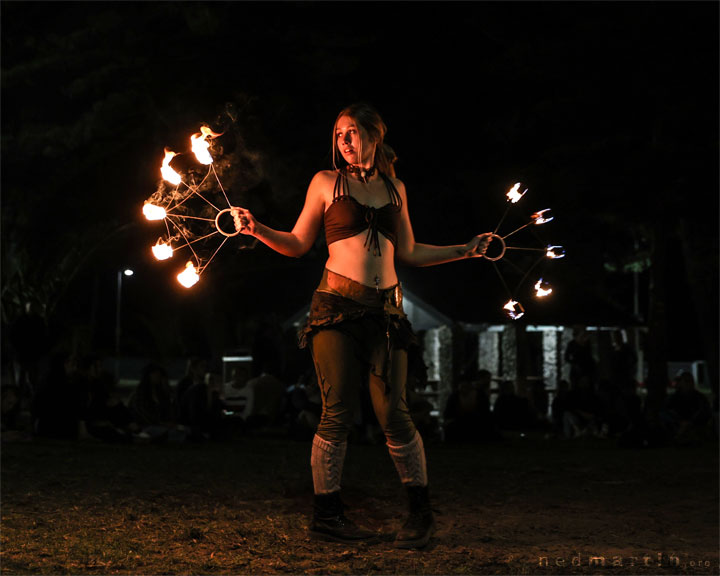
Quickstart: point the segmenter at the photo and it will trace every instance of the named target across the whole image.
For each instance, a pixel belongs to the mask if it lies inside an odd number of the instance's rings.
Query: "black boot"
[[[409,515],[405,523],[397,535],[394,543],[395,547],[402,548],[421,548],[427,545],[436,528],[433,513],[430,506],[429,495],[427,486],[418,486],[406,485],[409,504]]]
[[[340,491],[327,494],[315,494],[314,499],[314,509],[313,520],[310,527],[310,532],[312,536],[339,542],[352,543],[366,541],[376,537],[376,533],[359,527],[350,520],[344,516],[342,502],[340,498]]]

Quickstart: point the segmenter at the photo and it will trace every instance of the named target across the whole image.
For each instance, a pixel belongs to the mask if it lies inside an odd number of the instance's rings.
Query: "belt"
[[[403,298],[401,285],[399,283],[386,289],[380,289],[362,284],[325,268],[319,285],[317,291],[330,293],[341,296],[370,307],[382,308],[387,304],[399,309],[402,305]]]

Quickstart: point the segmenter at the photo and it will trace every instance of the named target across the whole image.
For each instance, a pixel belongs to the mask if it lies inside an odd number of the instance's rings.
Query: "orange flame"
[[[188,260],[185,270],[178,274],[177,278],[181,285],[187,288],[189,288],[196,284],[199,280],[199,276],[192,262]]]
[[[555,218],[550,215],[550,210],[549,208],[537,212],[532,214],[531,218],[534,222],[535,225],[540,225],[549,222]]]
[[[565,249],[561,246],[547,246],[546,250],[546,254],[547,258],[554,259],[559,259],[565,257]]]
[[[172,246],[168,243],[163,242],[160,238],[157,243],[151,248],[153,254],[157,260],[165,260],[171,258],[173,255],[173,250]]]
[[[198,161],[203,164],[208,165],[213,163],[213,159],[209,152],[209,142],[205,141],[209,136],[211,139],[220,136],[220,134],[215,133],[209,128],[205,126],[200,126],[201,133],[192,135],[191,138],[191,147]]]
[[[522,193],[518,192],[521,185],[522,184],[518,182],[508,191],[506,195],[509,201],[513,203],[517,203],[528,190],[526,188]]]
[[[510,299],[503,307],[507,316],[511,319],[514,320],[518,319],[524,315],[524,309],[522,305],[518,302]]]
[[[143,207],[143,213],[148,220],[161,220],[166,217],[166,213],[165,209],[159,206],[146,202]]]
[[[170,167],[169,162],[178,154],[174,152],[165,147],[165,156],[162,164],[161,171],[162,177],[167,181],[175,185],[180,184],[182,180],[180,175],[176,171]]]
[[[540,298],[548,295],[552,293],[552,289],[546,281],[545,283],[541,277],[536,283],[534,287],[536,291],[536,296]]]

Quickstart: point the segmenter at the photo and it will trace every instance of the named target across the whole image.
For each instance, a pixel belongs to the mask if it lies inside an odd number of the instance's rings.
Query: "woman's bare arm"
[[[273,229],[257,221],[247,209],[236,207],[232,208],[236,229],[242,233],[256,238],[278,253],[292,257],[299,257],[307,253],[317,238],[322,222],[325,206],[324,192],[328,183],[328,172],[318,172],[310,183],[303,208],[291,232],[286,232]]]

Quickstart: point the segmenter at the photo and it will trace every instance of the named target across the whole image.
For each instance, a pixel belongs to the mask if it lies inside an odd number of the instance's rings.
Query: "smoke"
[[[243,115],[235,103],[226,103],[212,123],[199,123],[200,130],[206,137],[209,152],[213,161],[210,165],[201,163],[192,151],[189,133],[183,147],[172,150],[177,154],[169,161],[169,166],[181,176],[181,182],[176,185],[161,178],[155,191],[145,202],[164,208],[167,214],[165,221],[167,235],[160,239],[174,248],[189,247],[197,259],[200,268],[214,256],[220,244],[229,233],[227,219],[223,223],[224,235],[215,221],[221,211],[236,206],[246,206],[250,192],[258,187],[265,177],[264,155],[248,145],[243,134]],[[231,238],[235,248],[245,250],[255,248],[258,240],[242,235]]]

